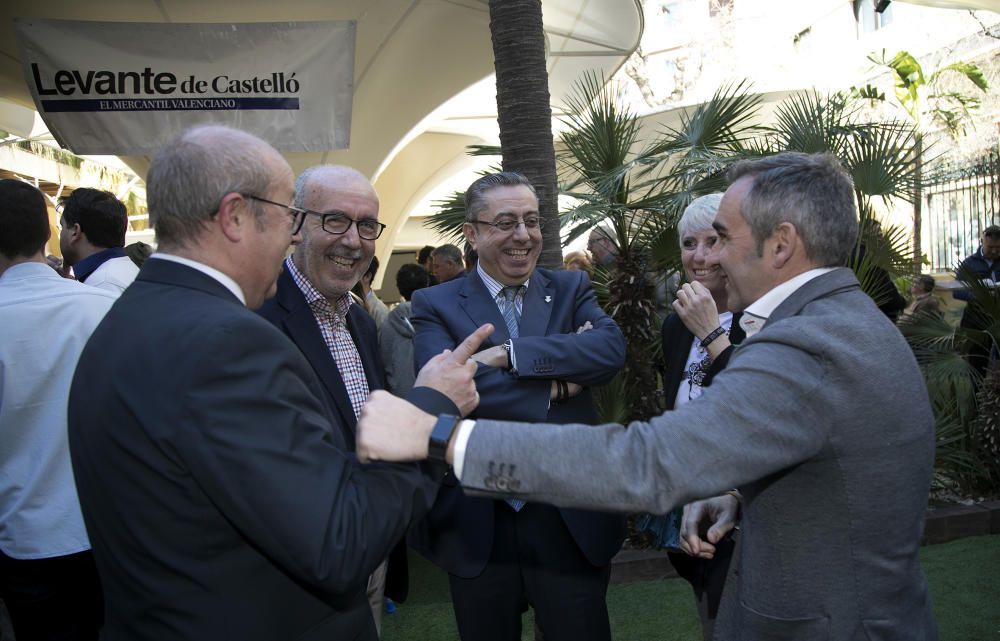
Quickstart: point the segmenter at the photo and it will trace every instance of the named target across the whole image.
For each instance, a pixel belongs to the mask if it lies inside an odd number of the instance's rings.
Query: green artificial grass
[[[925,547],[921,551],[922,564],[929,583],[941,641],[981,641],[1000,640],[1000,535],[967,538],[945,544]],[[701,641],[701,635],[692,593],[686,582],[679,579],[611,585],[609,589],[608,602],[614,641]],[[383,618],[382,641],[458,641],[445,574],[415,553],[410,553],[410,596],[406,603],[398,605],[396,613]],[[533,618],[530,612],[524,616],[523,641],[534,640]]]

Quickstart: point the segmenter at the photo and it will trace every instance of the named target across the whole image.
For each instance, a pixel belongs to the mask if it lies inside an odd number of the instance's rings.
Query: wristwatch
[[[434,426],[430,435],[428,447],[428,460],[444,463],[447,463],[446,456],[449,442],[455,430],[461,421],[460,417],[445,414],[439,416]]]
[[[507,358],[507,370],[513,371],[512,348],[512,341],[513,340],[509,339],[502,344],[502,348],[505,350]]]

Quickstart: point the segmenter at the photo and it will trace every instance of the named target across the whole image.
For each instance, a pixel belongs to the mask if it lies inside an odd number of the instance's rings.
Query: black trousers
[[[5,602],[17,641],[97,641],[103,620],[103,599],[96,569],[91,551],[43,559],[24,560],[11,558],[0,552],[0,597]]]
[[[534,609],[536,623],[547,641],[610,641],[611,637],[606,601],[611,566],[594,567],[583,556],[557,509],[546,505],[529,503],[518,513],[503,501],[495,501],[495,529],[491,557],[482,573],[475,578],[465,579],[450,575],[451,593],[460,636],[463,641],[521,641],[521,617],[529,605]]]
[[[735,541],[731,533],[716,544],[716,553],[712,559],[699,559],[677,551],[668,553],[669,560],[679,575],[689,582],[694,590],[703,632],[703,639],[713,639],[714,624],[720,604],[728,572],[735,549]]]

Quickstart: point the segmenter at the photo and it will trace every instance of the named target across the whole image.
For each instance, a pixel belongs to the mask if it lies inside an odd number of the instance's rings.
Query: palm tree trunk
[[[543,232],[543,250],[539,260],[540,267],[562,268],[558,211],[555,156],[551,123],[552,118],[546,65],[541,0],[489,0],[490,26],[495,60],[498,118],[504,170],[521,172],[532,182],[538,193],[540,215],[545,221]]]

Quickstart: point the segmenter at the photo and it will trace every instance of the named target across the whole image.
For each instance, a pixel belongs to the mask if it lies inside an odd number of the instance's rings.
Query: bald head
[[[290,168],[280,154],[264,141],[244,131],[220,125],[208,125],[188,129],[175,141],[167,145],[155,155],[147,175],[147,197],[151,223],[156,231],[159,244],[165,248],[185,247],[195,240],[215,214],[223,197],[230,193],[258,195],[269,192],[275,181],[291,174]]]
[[[351,192],[369,199],[375,203],[377,208],[379,200],[376,191],[366,176],[354,168],[341,165],[322,165],[309,168],[300,174],[295,185],[295,206],[307,209],[317,209],[316,202],[322,199],[323,195],[329,191],[346,192]]]

